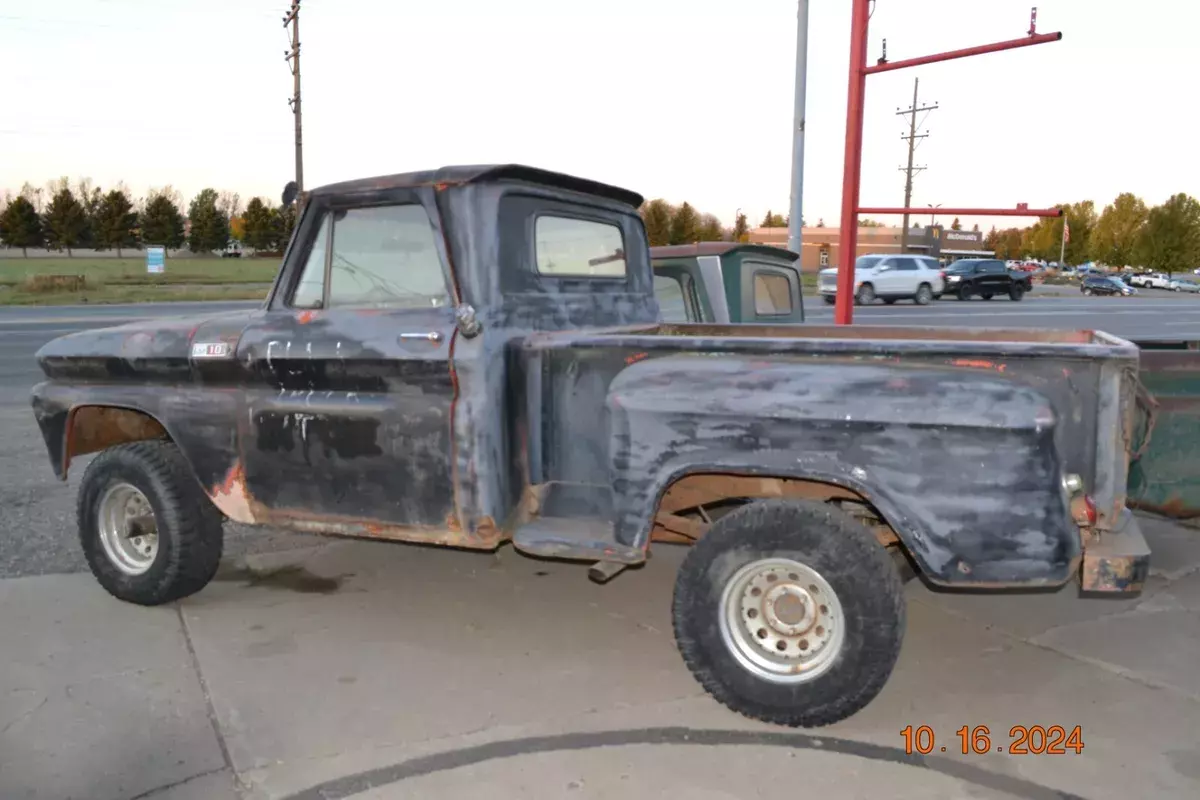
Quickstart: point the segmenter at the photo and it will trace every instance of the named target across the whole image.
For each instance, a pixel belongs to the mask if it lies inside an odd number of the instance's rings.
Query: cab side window
[[[296,308],[372,307],[413,308],[445,307],[450,300],[433,229],[423,206],[409,204],[334,210],[324,215],[294,293],[291,305]]]

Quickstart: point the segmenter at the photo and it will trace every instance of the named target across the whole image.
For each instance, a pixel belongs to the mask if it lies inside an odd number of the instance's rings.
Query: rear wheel
[[[202,589],[217,571],[223,548],[222,516],[202,492],[184,457],[171,442],[152,440],[116,446],[101,453],[90,463],[81,483],[77,507],[79,534],[84,555],[95,577],[108,592],[119,599],[143,605],[158,605],[188,596]]]
[[[716,700],[749,717],[790,726],[819,726],[843,720],[867,705],[885,685],[898,655],[903,635],[905,613],[901,582],[892,558],[870,530],[841,510],[819,503],[769,500],[751,503],[719,519],[689,552],[677,576],[673,606],[674,631],[681,654],[696,679]]]
[[[927,284],[921,284],[918,288],[915,296],[914,297],[914,302],[918,305],[928,305],[933,298],[932,288]]]
[[[855,296],[855,302],[859,305],[869,305],[873,303],[876,298],[875,290],[871,284],[864,283],[859,288]]]
[[[826,305],[834,305],[836,301],[836,297],[832,295],[823,295],[823,299]]]
[[[1015,283],[1010,286],[1009,295],[1010,300],[1015,301],[1021,301],[1026,291],[1024,285],[1019,283]]]

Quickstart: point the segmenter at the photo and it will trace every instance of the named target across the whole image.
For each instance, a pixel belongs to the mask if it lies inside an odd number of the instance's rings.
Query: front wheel
[[[1022,284],[1014,283],[1009,290],[1009,298],[1013,301],[1020,301],[1022,300],[1026,290]]]
[[[201,590],[214,576],[221,558],[223,543],[222,517],[202,491],[182,454],[171,442],[156,440],[120,445],[104,451],[89,464],[79,490],[77,512],[79,535],[84,555],[96,579],[114,597],[141,605],[158,605],[182,598]]]
[[[823,295],[823,299],[826,305],[834,305],[836,301],[836,297],[832,295]]]
[[[969,299],[969,293],[966,286],[960,286],[956,293],[957,299],[961,301],[965,301]]]
[[[846,719],[868,704],[885,685],[899,653],[905,622],[902,584],[891,558],[870,530],[841,510],[820,503],[767,500],[751,503],[719,519],[688,553],[676,578],[672,619],[679,650],[696,680],[720,703],[751,718],[791,726],[820,726]]]
[[[858,290],[855,296],[855,302],[859,305],[869,305],[873,303],[876,298],[875,290],[871,284],[863,284]]]
[[[914,300],[916,304],[921,306],[928,305],[933,298],[933,294],[931,288],[926,284],[922,284],[917,290]]]
[[[1090,289],[1085,288],[1082,292],[1084,296],[1091,296],[1094,292]]]

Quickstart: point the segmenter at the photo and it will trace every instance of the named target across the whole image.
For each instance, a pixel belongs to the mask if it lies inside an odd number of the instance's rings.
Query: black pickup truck
[[[1033,287],[1032,278],[1029,274],[1010,270],[1004,262],[996,259],[960,259],[943,271],[944,295],[966,300],[976,296],[989,300],[998,295],[1005,296],[1014,301],[1020,301]]]
[[[1046,587],[1080,576],[1086,591],[1136,592],[1145,578],[1149,553],[1123,502],[1135,403],[1136,347],[1105,334],[663,324],[660,319],[637,193],[524,166],[450,168],[346,182],[311,192],[270,294],[258,310],[126,325],[56,338],[37,354],[47,380],[33,389],[32,403],[55,472],[64,479],[73,459],[95,452],[78,490],[78,526],[83,552],[99,583],[116,597],[147,606],[177,600],[203,588],[219,566],[224,519],[301,531],[483,549],[510,542],[525,554],[590,562],[598,580],[647,560],[653,542],[691,545],[676,580],[673,613],[677,644],[698,681],[721,702],[752,717],[789,725],[821,725],[849,717],[880,692],[899,653],[906,618],[897,559],[913,563],[925,580],[948,587]]]

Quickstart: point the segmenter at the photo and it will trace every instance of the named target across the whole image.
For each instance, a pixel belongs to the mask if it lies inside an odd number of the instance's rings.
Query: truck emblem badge
[[[197,343],[193,344],[191,354],[193,359],[210,358],[225,358],[230,356],[230,348],[228,344],[224,342],[218,342],[216,343]]]

